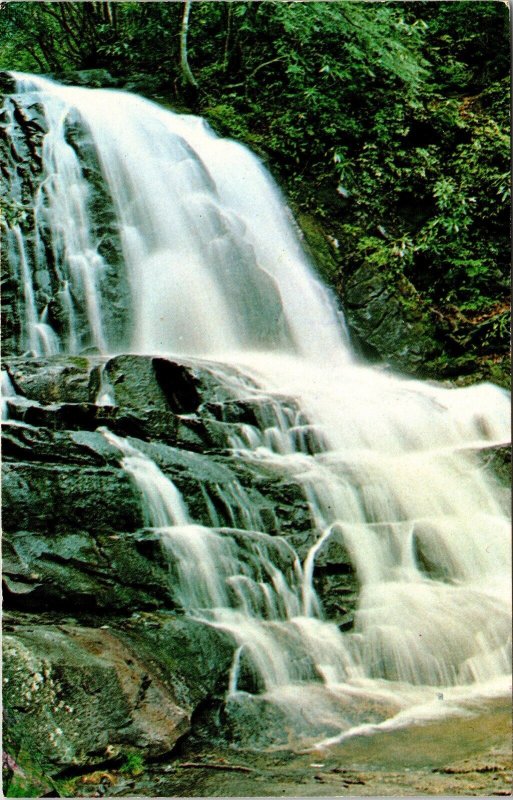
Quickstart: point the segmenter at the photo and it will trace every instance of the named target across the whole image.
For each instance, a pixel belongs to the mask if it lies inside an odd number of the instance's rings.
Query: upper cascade
[[[341,317],[329,292],[313,275],[283,197],[258,159],[238,143],[217,137],[201,118],[177,114],[143,98],[122,91],[67,87],[41,77],[12,73],[23,101],[42,106],[46,131],[43,141],[40,185],[34,198],[35,244],[29,253],[16,230],[8,235],[9,258],[23,277],[25,317],[23,349],[37,355],[92,350],[102,353],[125,351],[223,357],[227,354],[274,348],[316,359],[350,359]],[[53,274],[45,278],[48,247],[52,250]],[[44,305],[50,282],[55,288],[50,305]],[[122,324],[115,319],[120,302],[125,306]],[[104,185],[101,203],[98,198],[98,172]],[[111,297],[116,282],[118,298]],[[108,226],[98,222],[108,216]]]

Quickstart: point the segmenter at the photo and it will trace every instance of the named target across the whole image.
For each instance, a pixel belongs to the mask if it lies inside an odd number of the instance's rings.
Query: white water
[[[240,425],[230,444],[237,457],[263,464],[303,486],[318,537],[302,565],[284,537],[268,536],[242,488],[219,487],[227,503],[244,510],[245,532],[195,525],[178,490],[149,457],[109,432],[104,434],[140,491],[149,526],[158,530],[174,571],[177,599],[189,614],[231,633],[236,647],[229,688],[229,704],[269,701],[281,709],[301,740],[333,742],[351,734],[462,710],[477,698],[507,691],[510,659],[510,557],[508,507],[498,487],[480,468],[473,449],[509,440],[509,395],[491,384],[455,390],[394,376],[356,362],[332,297],[313,275],[298,241],[282,199],[259,162],[240,145],[216,138],[200,119],[176,115],[135,96],[118,92],[59,87],[43,79],[19,77],[20,89],[37,92],[45,107],[50,130],[44,146],[47,177],[36,211],[52,229],[62,273],[63,308],[67,309],[68,336],[58,347],[73,351],[81,344],[73,319],[86,313],[92,342],[102,353],[117,350],[201,357],[220,363],[213,371],[233,395],[261,406],[259,426]],[[131,297],[129,342],[106,339],[99,274],[104,271],[88,214],[88,188],[77,157],[65,140],[65,119],[79,119],[92,138],[116,214]],[[361,586],[354,629],[344,634],[325,620],[313,585],[316,555],[330,538],[338,540],[350,553]],[[42,310],[36,309],[26,260],[25,303],[29,347],[35,354],[45,352],[36,337]],[[242,669],[251,670],[259,691],[255,696],[238,690]],[[98,401],[111,401],[108,386]]]
[[[9,375],[5,370],[1,370],[0,395],[0,399],[1,403],[0,408],[1,409],[0,418],[3,421],[7,420],[9,416],[8,402],[7,398],[12,398],[16,397],[16,392]]]

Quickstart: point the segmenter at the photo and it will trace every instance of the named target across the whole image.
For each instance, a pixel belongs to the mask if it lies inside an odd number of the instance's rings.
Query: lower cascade
[[[260,727],[263,746],[328,746],[348,737],[470,710],[483,699],[505,695],[509,688],[511,635],[509,504],[496,480],[482,468],[477,452],[510,439],[509,394],[489,383],[456,389],[402,377],[362,363],[353,352],[336,301],[313,273],[282,197],[259,161],[244,146],[216,137],[201,119],[175,114],[128,92],[60,86],[46,79],[13,73],[17,89],[6,101],[7,134],[17,146],[15,119],[20,108],[41,108],[41,160],[30,230],[15,221],[5,228],[5,254],[19,293],[18,353],[35,360],[92,354],[98,361],[97,409],[116,407],[118,389],[102,366],[119,354],[136,354],[202,368],[232,403],[253,408],[254,416],[227,427],[224,448],[241,464],[299,487],[307,505],[313,534],[302,549],[295,536],[274,527],[248,491],[237,481],[218,485],[217,501],[205,490],[211,525],[199,520],[185,495],[136,437],[118,435],[103,421],[96,432],[139,496],[145,530],[156,539],[168,566],[172,599],[188,618],[225,633],[233,643],[233,658],[226,684],[225,712],[240,737]],[[345,549],[359,588],[354,614],[331,619],[315,586],[316,563],[331,546]],[[5,372],[2,385],[4,417],[16,399],[16,388]],[[25,202],[23,181],[12,164],[11,185],[14,202]]]

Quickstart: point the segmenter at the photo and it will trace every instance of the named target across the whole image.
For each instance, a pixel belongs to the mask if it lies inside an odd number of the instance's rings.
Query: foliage
[[[142,755],[138,753],[127,753],[123,764],[120,769],[121,773],[130,775],[135,777],[144,773],[144,759]]]
[[[38,753],[32,754],[23,748],[17,755],[15,760],[7,751],[2,751],[2,770],[3,786],[5,797],[39,797],[45,794],[53,788],[53,783],[45,774],[40,762]],[[3,743],[9,747],[12,743],[9,730],[6,734],[7,741]]]
[[[506,171],[509,160],[509,139],[506,125],[502,129],[494,115],[494,109],[486,106],[488,96],[499,88],[495,85],[478,100],[430,98],[419,114],[405,116],[402,107],[399,114],[390,113],[388,129],[378,118],[373,138],[351,162],[345,164],[344,180],[354,199],[353,217],[362,227],[371,216],[380,221],[377,226],[388,249],[390,263],[401,258],[401,267],[433,304],[457,303],[465,311],[492,304],[507,291],[509,270],[507,237],[509,200],[509,182]],[[507,94],[507,87],[503,84],[501,101]],[[437,129],[443,120],[443,130]]]

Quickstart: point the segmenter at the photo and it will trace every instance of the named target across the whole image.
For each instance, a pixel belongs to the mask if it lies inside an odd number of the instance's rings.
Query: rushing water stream
[[[303,563],[285,536],[271,536],[244,493],[236,497],[244,532],[195,524],[179,491],[153,461],[126,440],[102,430],[139,491],[149,526],[158,531],[177,580],[176,599],[190,615],[231,634],[235,646],[226,704],[244,707],[255,725],[263,703],[276,709],[284,726],[306,744],[334,742],[353,734],[462,711],[479,697],[499,696],[508,691],[510,651],[510,573],[509,520],[503,495],[479,466],[474,450],[509,440],[509,396],[490,384],[455,390],[395,376],[362,364],[352,352],[336,303],[311,270],[282,197],[258,160],[242,146],[216,137],[200,118],[177,115],[136,96],[116,91],[62,87],[41,78],[17,75],[18,91],[43,105],[48,131],[43,140],[43,178],[34,209],[35,242],[50,235],[59,285],[60,329],[52,329],[45,306],[38,307],[33,276],[44,267],[44,247],[27,252],[19,226],[8,231],[8,255],[20,278],[24,319],[22,350],[35,355],[78,353],[91,346],[101,353],[130,352],[207,360],[215,376],[234,397],[262,407],[260,425],[241,424],[228,444],[240,459],[261,464],[299,484],[306,495],[317,537]],[[126,326],[116,330],[104,286],[111,273],[91,218],[91,192],[85,169],[69,135],[70,125],[88,137],[111,201],[123,263],[116,279],[127,293]],[[329,538],[348,549],[361,587],[354,627],[345,632],[326,620],[313,585],[316,554]],[[239,689],[240,669],[252,670],[255,692]],[[112,386],[103,386],[97,402],[112,402]]]

